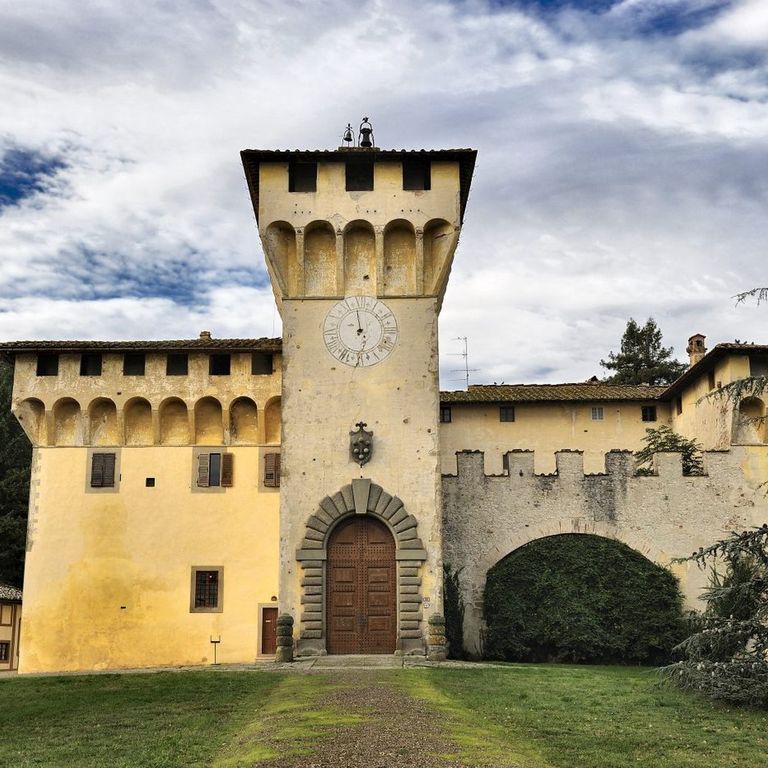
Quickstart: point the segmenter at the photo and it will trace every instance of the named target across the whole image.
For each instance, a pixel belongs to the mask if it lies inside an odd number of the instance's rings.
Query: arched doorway
[[[392,535],[385,524],[368,515],[355,515],[341,522],[331,533],[327,549],[326,607],[327,649],[330,654],[390,654],[395,652],[397,636],[397,617],[395,543]]]

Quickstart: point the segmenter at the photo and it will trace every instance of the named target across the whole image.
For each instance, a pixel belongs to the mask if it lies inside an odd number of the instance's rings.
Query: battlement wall
[[[658,453],[654,458],[652,475],[637,475],[632,451],[609,451],[605,458],[605,473],[584,474],[582,451],[561,451],[556,453],[556,473],[549,475],[534,474],[534,451],[517,450],[506,453],[504,475],[489,475],[484,472],[484,453],[473,451],[457,452],[457,475],[443,475],[444,560],[453,568],[460,568],[466,607],[465,634],[469,651],[481,651],[482,617],[482,597],[487,571],[509,553],[535,539],[558,534],[587,533],[620,540],[656,563],[670,567],[679,578],[687,601],[693,608],[706,576],[692,564],[671,564],[672,560],[709,544],[733,529],[742,529],[768,520],[768,499],[753,469],[755,458],[748,449],[735,447],[726,451],[704,452],[704,476],[684,476],[679,453]]]

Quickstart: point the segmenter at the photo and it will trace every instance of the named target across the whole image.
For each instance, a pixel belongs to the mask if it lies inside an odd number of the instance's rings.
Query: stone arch
[[[181,398],[173,397],[162,401],[159,407],[159,436],[161,445],[188,445],[190,441],[189,417],[187,405]]]
[[[297,289],[297,274],[298,266],[296,256],[296,234],[294,228],[286,221],[274,221],[266,229],[265,238],[267,242],[265,251],[276,276],[283,294],[289,296],[296,295]]]
[[[314,513],[307,519],[302,544],[296,556],[302,568],[301,593],[302,613],[300,619],[299,652],[310,655],[325,653],[325,622],[324,599],[326,584],[325,566],[329,536],[339,523],[355,514],[367,514],[381,521],[392,532],[396,549],[398,599],[397,612],[397,649],[404,652],[424,652],[424,624],[421,612],[421,581],[420,568],[428,556],[418,533],[418,522],[414,516],[408,513],[402,501],[367,479],[357,479],[321,501]]]
[[[90,444],[96,446],[113,446],[119,444],[117,417],[117,409],[115,403],[107,398],[95,398],[88,407]]]
[[[428,294],[439,294],[447,278],[447,269],[449,265],[449,258],[456,244],[457,232],[455,228],[445,220],[439,219],[430,220],[425,226],[423,235],[424,261],[424,291]]]
[[[43,402],[36,398],[27,398],[20,403],[14,410],[16,416],[30,441],[34,445],[46,445],[46,423],[45,406]]]
[[[210,396],[199,399],[194,407],[195,425],[195,444],[219,445],[224,443],[223,416],[221,403],[215,398]]]
[[[371,223],[361,220],[357,220],[348,224],[344,231],[344,295],[374,295],[376,288],[376,256],[375,233]]]
[[[152,409],[150,403],[145,398],[137,397],[126,402],[124,410],[125,445],[153,445]]]
[[[54,445],[82,445],[82,427],[81,408],[79,402],[71,398],[64,397],[57,401],[53,407],[54,433]]]
[[[281,440],[281,398],[278,396],[267,401],[264,411],[265,444],[279,444]]]
[[[336,251],[336,235],[330,223],[322,221],[316,221],[306,227],[304,233],[304,293],[308,296],[327,296],[335,294],[337,256]]]
[[[255,402],[249,397],[238,397],[229,407],[231,423],[230,432],[233,444],[238,445],[259,443],[259,413]]]
[[[740,401],[735,426],[735,436],[734,443],[743,444],[766,443],[766,405],[760,397],[750,396]]]
[[[384,295],[397,295],[412,294],[416,292],[416,246],[415,231],[413,225],[405,220],[400,219],[389,222],[384,231],[384,248],[383,291]]]

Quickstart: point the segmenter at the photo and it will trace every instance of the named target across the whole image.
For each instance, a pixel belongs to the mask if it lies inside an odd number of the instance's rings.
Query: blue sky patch
[[[0,209],[17,204],[24,199],[44,189],[47,181],[67,165],[60,159],[54,156],[47,156],[33,150],[18,148],[11,148],[6,150],[0,159]]]

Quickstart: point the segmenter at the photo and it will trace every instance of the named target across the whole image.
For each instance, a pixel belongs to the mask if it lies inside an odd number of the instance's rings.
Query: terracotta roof
[[[0,342],[0,354],[6,358],[22,352],[42,352],[46,351],[69,352],[100,350],[113,352],[128,351],[243,351],[280,352],[282,342],[280,338],[234,339],[198,338],[187,340],[155,340],[121,341],[67,340],[52,341],[46,340],[14,341]]]
[[[256,218],[258,221],[259,201],[259,164],[263,162],[286,162],[292,159],[329,162],[341,162],[351,157],[360,156],[372,157],[375,162],[397,161],[405,157],[417,156],[432,160],[457,161],[460,167],[460,219],[463,219],[476,160],[477,150],[467,148],[434,150],[414,150],[342,148],[334,150],[261,150],[245,149],[240,152]]]
[[[694,365],[690,367],[664,391],[663,399],[669,399],[675,396],[685,389],[687,385],[712,368],[721,359],[729,354],[740,353],[757,353],[763,355],[768,355],[768,345],[762,344],[732,343],[719,343]]]
[[[658,399],[666,387],[643,385],[616,385],[597,382],[593,383],[492,385],[470,385],[468,390],[441,392],[440,401],[447,404],[453,403],[547,402],[581,401],[646,401]]]
[[[22,591],[12,586],[4,584],[0,584],[0,600],[13,601],[22,601]]]

